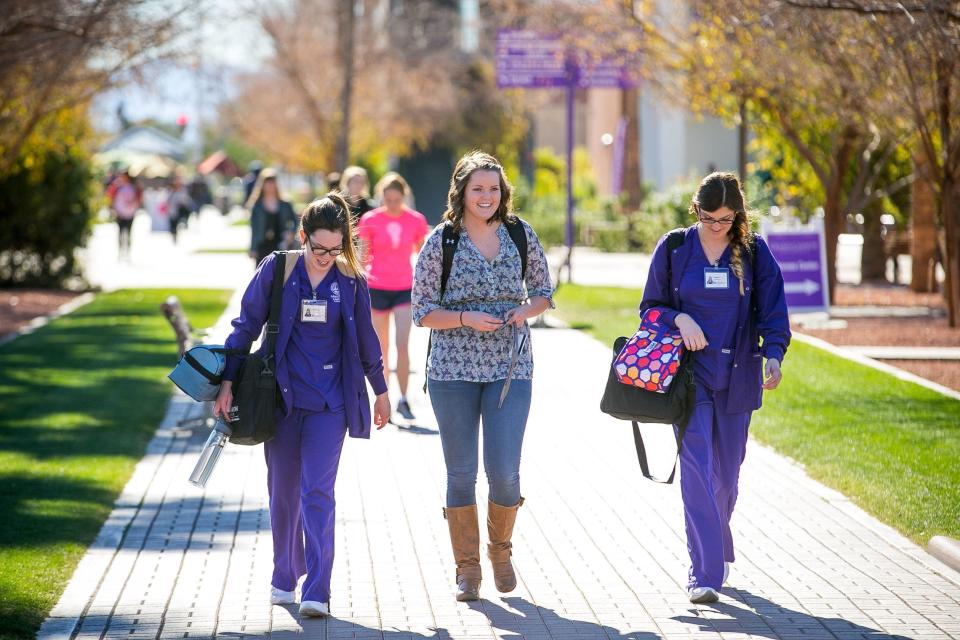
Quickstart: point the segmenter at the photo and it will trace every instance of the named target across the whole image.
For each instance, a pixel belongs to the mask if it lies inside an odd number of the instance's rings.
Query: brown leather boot
[[[456,564],[457,601],[474,601],[479,599],[479,591],[481,580],[481,570],[479,562],[479,528],[476,504],[460,507],[445,507],[444,516],[448,521],[451,543]]]
[[[511,507],[505,507],[488,500],[488,533],[490,542],[488,546],[488,555],[493,567],[495,585],[498,591],[505,593],[513,591],[517,585],[516,575],[510,559],[512,554],[512,544],[511,540],[518,510],[525,500],[521,497],[519,502]]]

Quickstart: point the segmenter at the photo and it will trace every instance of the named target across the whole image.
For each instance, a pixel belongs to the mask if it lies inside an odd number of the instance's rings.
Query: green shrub
[[[91,135],[84,109],[77,108],[51,115],[30,137],[14,164],[5,171],[0,171],[0,210],[4,221],[0,228],[0,286],[25,286],[58,287],[79,272],[73,251],[85,243],[92,225],[93,168],[85,146]]]

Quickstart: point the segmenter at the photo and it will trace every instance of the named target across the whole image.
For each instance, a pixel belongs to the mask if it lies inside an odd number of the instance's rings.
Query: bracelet
[[[460,327],[464,327],[463,317],[464,311],[461,311],[459,317],[460,323]]]

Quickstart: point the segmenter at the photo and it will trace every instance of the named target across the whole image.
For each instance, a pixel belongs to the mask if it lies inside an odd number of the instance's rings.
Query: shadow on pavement
[[[821,617],[790,609],[745,590],[726,588],[723,592],[742,601],[746,608],[724,601],[704,606],[728,617],[674,616],[676,621],[699,626],[701,631],[715,631],[719,633],[745,633],[755,637],[762,637],[774,639],[804,637],[827,637],[887,640],[910,640],[904,636],[891,634],[851,622],[839,617]]]
[[[469,603],[469,607],[486,615],[492,626],[499,629],[515,633],[519,636],[550,637],[573,637],[585,640],[593,638],[608,640],[660,640],[660,635],[645,631],[624,631],[593,622],[564,618],[551,609],[533,604],[521,597],[507,597],[502,599],[511,609],[505,608],[487,599]]]

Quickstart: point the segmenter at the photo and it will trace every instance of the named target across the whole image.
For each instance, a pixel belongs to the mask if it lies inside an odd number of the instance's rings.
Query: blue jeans
[[[522,443],[531,401],[532,380],[513,380],[502,408],[497,407],[504,380],[485,383],[465,381],[438,381],[431,378],[428,382],[429,394],[438,423],[447,473],[447,488],[446,505],[451,508],[476,504],[475,488],[478,466],[479,435],[481,420],[483,425],[484,465],[489,485],[489,499],[496,504],[508,507],[518,504],[520,497],[519,471]]]

